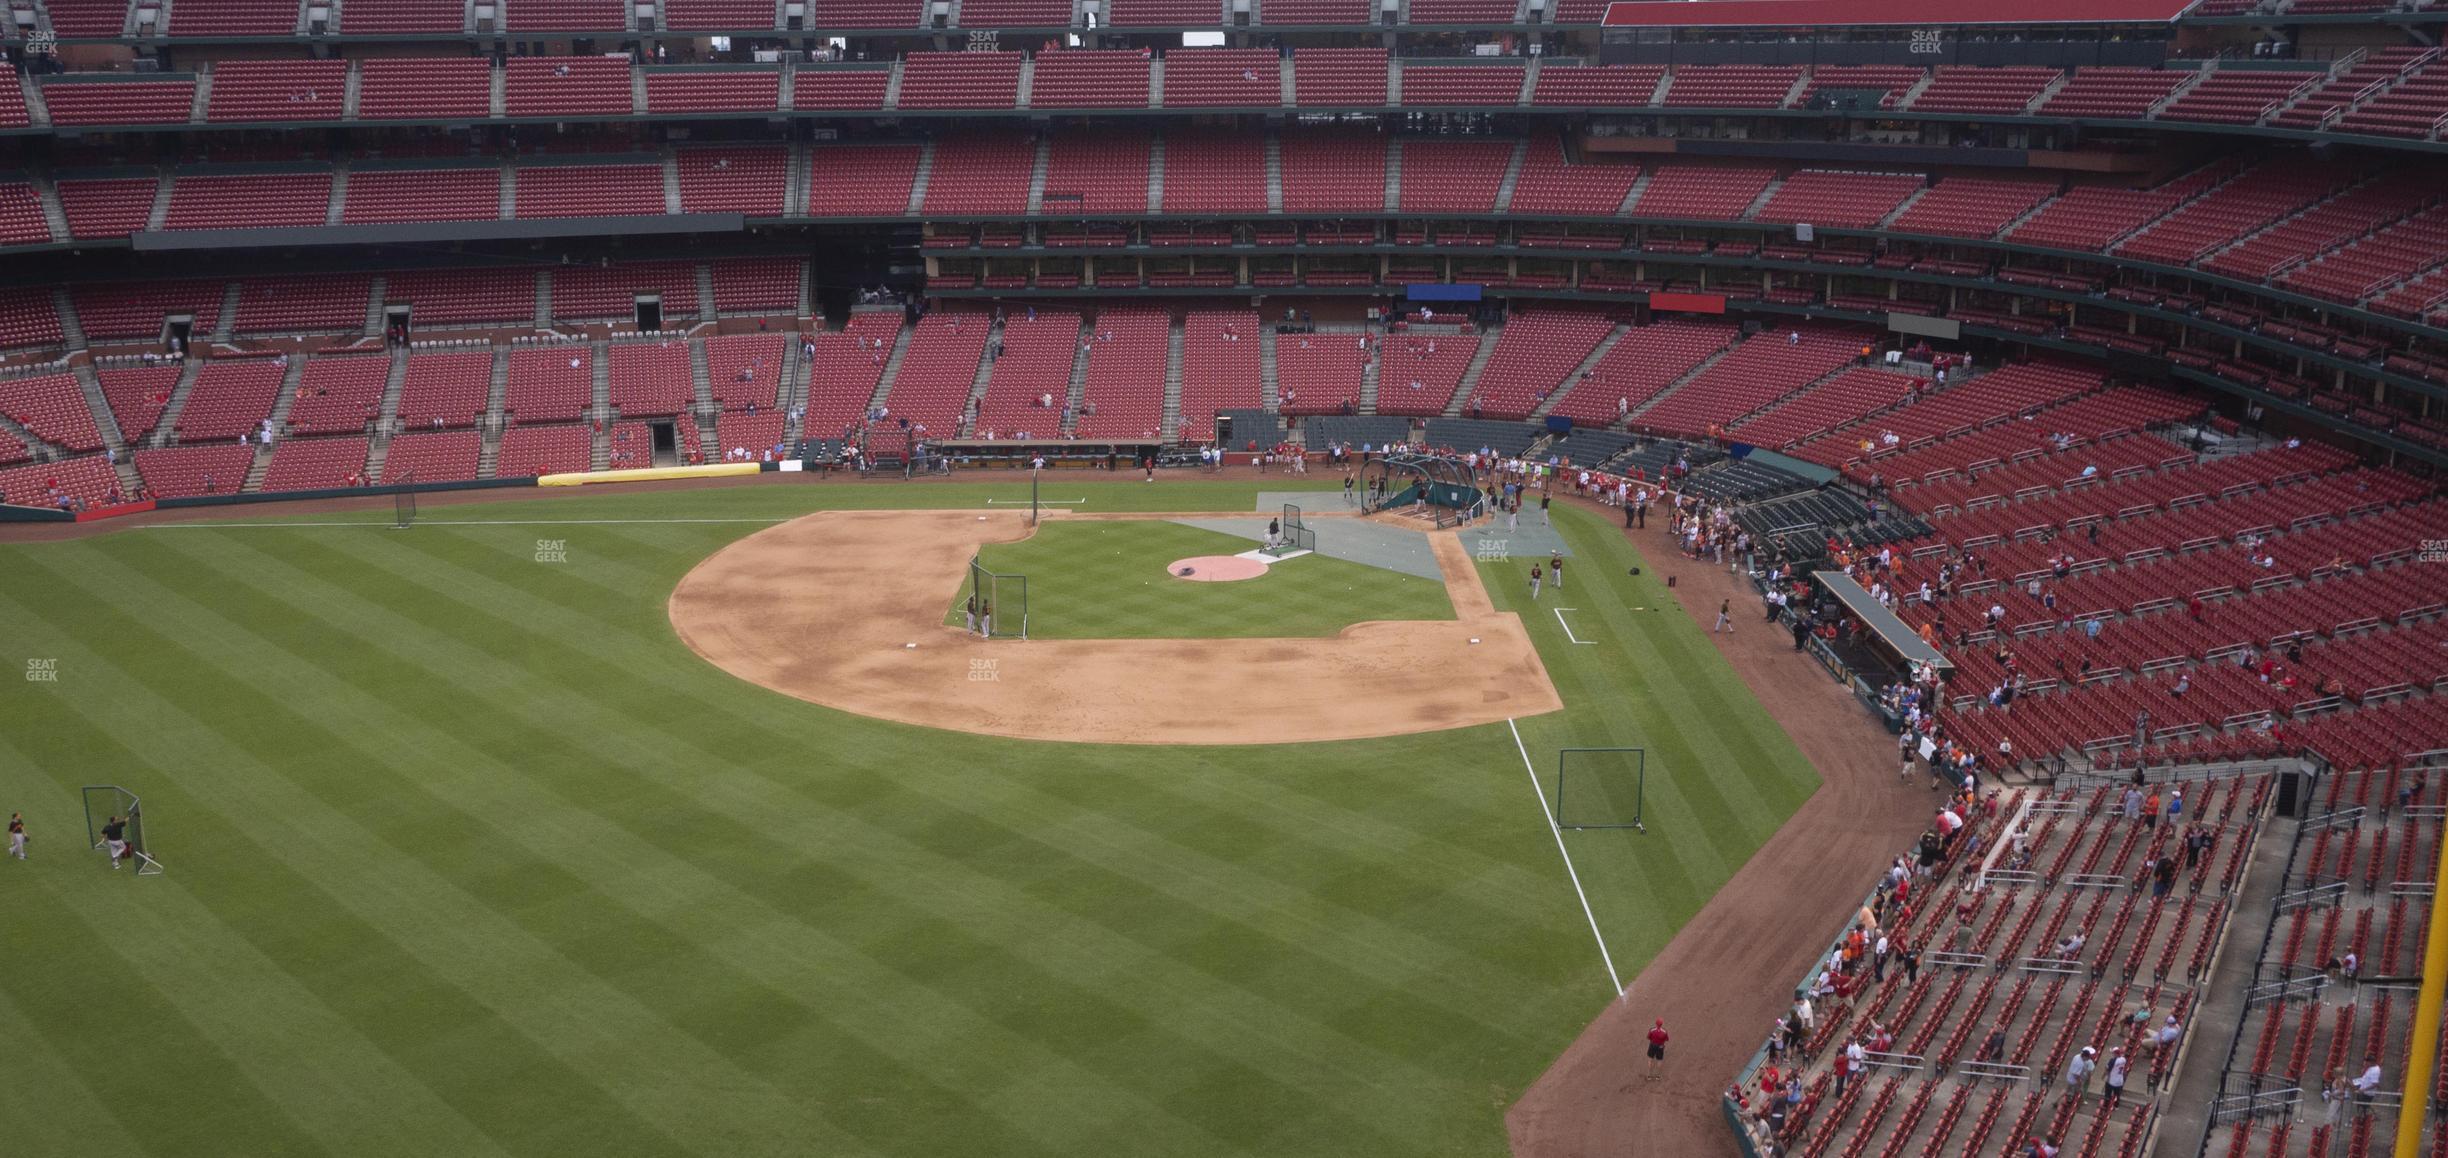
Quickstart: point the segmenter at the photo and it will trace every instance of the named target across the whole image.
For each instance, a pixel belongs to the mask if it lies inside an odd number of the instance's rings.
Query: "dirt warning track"
[[[839,511],[814,514],[747,536],[711,556],[685,576],[669,598],[668,613],[681,639],[704,658],[739,677],[813,703],[883,719],[973,733],[1040,740],[1157,744],[1233,744],[1355,739],[1464,727],[1560,710],[1562,703],[1516,615],[1495,612],[1466,553],[1450,533],[1430,535],[1458,619],[1359,623],[1329,638],[983,641],[941,621],[965,582],[967,562],[982,544],[1023,540],[1033,531],[1022,512],[928,511]]]

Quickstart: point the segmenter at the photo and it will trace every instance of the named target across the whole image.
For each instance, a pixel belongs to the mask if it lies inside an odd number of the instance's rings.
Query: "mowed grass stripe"
[[[410,1069],[527,1053],[494,1078],[525,1087],[493,1108],[509,1116],[485,1124],[489,1133],[562,1145],[615,1142],[651,1153],[713,1153],[711,1148],[680,1143],[667,1129],[719,1140],[729,1153],[782,1153],[749,1122],[792,1115],[793,1100],[743,1074],[726,1081],[705,1080],[724,1071],[721,1061],[518,931],[509,918],[350,815],[350,808],[393,810],[410,803],[399,796],[350,802],[346,790],[374,784],[385,758],[297,712],[249,681],[272,677],[269,669],[242,670],[207,657],[246,650],[241,629],[213,642],[221,651],[194,650],[134,619],[107,615],[103,626],[155,658],[135,680],[160,699],[130,695],[195,765],[258,773],[203,783],[253,785],[250,797],[190,791],[230,815],[259,816],[290,827],[259,844],[295,872],[326,882],[327,901],[376,934],[360,951],[389,962],[420,964],[425,985],[461,989],[489,1015],[464,1021],[472,1037],[416,1055],[392,1054]],[[249,758],[242,737],[221,735],[192,714],[201,694],[211,705],[278,728],[352,775],[300,782]],[[156,610],[185,602],[175,592],[119,574],[86,583],[98,599],[129,599]],[[154,674],[163,669],[218,672],[216,687],[176,686]],[[220,626],[218,616],[191,605],[186,627]],[[537,1138],[539,1125],[567,1128]]]
[[[396,785],[395,801],[411,818],[386,825],[394,847],[435,860],[435,871],[450,873],[453,863],[416,850],[442,848],[476,867],[461,882],[556,954],[555,965],[580,963],[605,983],[717,1054],[744,1043],[711,1033],[683,1012],[701,1007],[765,1010],[777,1027],[809,1022],[866,992],[890,991],[901,979],[890,968],[777,934],[792,924],[782,912],[747,902],[698,869],[642,843],[646,820],[626,830],[574,797],[535,791],[552,762],[513,768],[489,762],[483,747],[555,719],[577,728],[565,766],[598,776],[613,751],[593,738],[617,721],[586,719],[576,701],[517,715],[491,708],[487,688],[454,688],[453,672],[476,674],[481,663],[421,660],[396,644],[421,634],[383,613],[266,556],[226,570],[198,559],[190,563],[221,576],[255,575],[289,593],[290,606],[332,605],[334,610],[269,638],[308,665],[318,661],[300,642],[322,636],[348,642],[361,665],[321,664],[323,674],[339,682],[329,696],[379,734],[416,727],[417,718],[451,718],[458,730],[413,738],[419,748],[463,771],[459,776]],[[938,1123],[964,1122],[971,1141],[982,1143],[957,1076],[931,1078],[919,1067],[992,1031],[985,1021],[931,1023],[901,1005],[859,1035],[863,1048],[836,1047],[831,1078],[891,1091],[895,1116],[918,1112]],[[914,1150],[929,1144],[926,1126],[883,1120],[864,1123],[868,1144]],[[405,666],[431,675],[381,699],[367,687]],[[1107,1105],[1121,1097],[1074,1073],[1075,1095]],[[990,1139],[1005,1152],[1053,1152],[1014,1133]],[[734,1064],[727,1084],[781,1090]],[[791,995],[830,989],[832,1000],[822,1011]],[[405,797],[426,792],[438,814],[420,817]],[[572,865],[600,863],[603,881],[580,876]],[[549,643],[529,637],[519,649],[530,657]],[[503,622],[485,635],[498,640],[517,631]],[[717,1016],[714,1028],[749,1028]],[[836,1105],[854,1120],[869,1112]],[[810,1122],[767,1124],[809,1130]],[[394,717],[390,699],[412,714]],[[360,768],[370,780],[382,769]]]
[[[1234,882],[1234,888],[1225,891],[1224,895],[1239,895],[1254,886],[1256,882]],[[453,591],[466,590],[469,584],[479,581],[479,577],[472,576],[463,582],[456,582],[444,585]],[[276,560],[249,560],[249,565],[260,565],[266,569],[276,571],[280,565]],[[489,605],[499,602],[505,593],[488,593],[482,604]],[[1423,942],[1414,947],[1416,952],[1427,953],[1434,950],[1434,942]],[[1028,936],[1027,929],[1016,928],[1012,931],[1015,936]],[[554,708],[546,714],[567,718],[560,709]],[[1142,868],[1143,872],[1155,871],[1156,865],[1152,863]],[[1384,1064],[1399,1064],[1398,1059],[1379,1059]],[[280,580],[284,585],[297,581],[283,575]],[[496,633],[488,631],[480,633],[486,638],[496,638]],[[1357,1047],[1357,1042],[1345,1042],[1343,1048]],[[483,614],[479,609],[469,608],[469,614]],[[1359,914],[1348,914],[1355,919]]]
[[[8,1080],[0,1081],[0,1122],[5,1122],[12,1150],[28,1154],[64,1154],[76,1152],[135,1154],[152,1152],[120,1119],[117,1112],[86,1080],[85,1072],[46,1039],[44,1025],[25,1015],[16,1002],[10,985],[0,981],[0,1048],[6,1051]],[[30,930],[38,914],[16,901],[23,887],[10,889],[10,921],[15,930]],[[57,941],[43,945],[20,939],[13,930],[9,951],[16,957],[63,948]],[[114,1040],[97,1025],[87,1027],[96,1034],[93,1046],[98,1051],[112,1051]],[[55,928],[71,938],[81,927],[54,908],[52,915],[60,918]],[[79,1000],[107,1002],[107,995],[81,994]],[[113,1010],[111,1021],[125,1016],[124,1011]],[[77,950],[71,949],[62,956],[72,959]],[[130,1075],[151,1080],[159,1075]],[[52,908],[49,897],[43,907]]]

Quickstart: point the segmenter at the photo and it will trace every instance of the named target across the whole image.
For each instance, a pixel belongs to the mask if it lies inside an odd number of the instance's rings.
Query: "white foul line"
[[[554,526],[579,525],[688,524],[750,524],[769,525],[790,521],[785,518],[669,518],[546,520],[439,520],[419,517],[413,524],[417,526]],[[174,522],[142,524],[136,529],[150,530],[170,529],[285,528],[312,527],[368,527],[390,529],[396,524],[388,521],[353,520],[347,521],[285,522],[277,521],[203,522]]]
[[[1544,793],[1516,725],[1509,717],[1507,723],[1542,809],[1595,938],[1604,963],[1619,998],[1623,995],[1624,990],[1589,903]]]
[[[1595,642],[1580,640],[1572,631],[1563,615],[1565,611],[1577,610],[1577,608],[1554,608],[1553,611],[1569,641],[1577,645],[1589,645]]]

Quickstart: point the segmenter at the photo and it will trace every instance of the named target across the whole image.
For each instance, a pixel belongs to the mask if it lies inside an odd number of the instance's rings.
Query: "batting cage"
[[[1305,524],[1301,508],[1297,505],[1288,503],[1283,505],[1279,526],[1281,533],[1275,545],[1267,550],[1270,555],[1282,556],[1298,552],[1316,551],[1316,531]]]
[[[115,823],[119,825],[118,839],[125,844],[124,858],[135,867],[137,876],[160,875],[164,867],[151,854],[146,834],[144,811],[140,797],[116,785],[84,786],[82,793],[90,846],[98,850],[108,850],[110,837],[106,830]]]
[[[1645,749],[1637,747],[1581,747],[1559,749],[1554,780],[1552,808],[1558,829],[1594,829],[1627,828],[1645,832]]]
[[[1484,513],[1484,495],[1471,468],[1459,458],[1450,455],[1397,452],[1375,458],[1364,467],[1361,477],[1364,513],[1387,511],[1413,514],[1432,520],[1440,528],[1458,526]]]
[[[979,557],[973,556],[969,565],[969,592],[963,606],[967,630],[986,638],[1027,638],[1028,608],[1028,579],[1026,575],[996,573],[986,568]]]
[[[395,495],[395,529],[407,529],[413,524],[417,511],[417,494],[412,490],[400,490]],[[409,471],[402,477],[401,484],[412,487],[415,482],[414,471]]]

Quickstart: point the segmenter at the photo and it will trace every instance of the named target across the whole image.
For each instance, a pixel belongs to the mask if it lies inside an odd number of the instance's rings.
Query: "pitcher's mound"
[[[1168,573],[1176,578],[1204,582],[1216,582],[1245,580],[1259,577],[1265,573],[1268,565],[1261,561],[1239,556],[1201,556],[1176,560],[1167,567]]]

